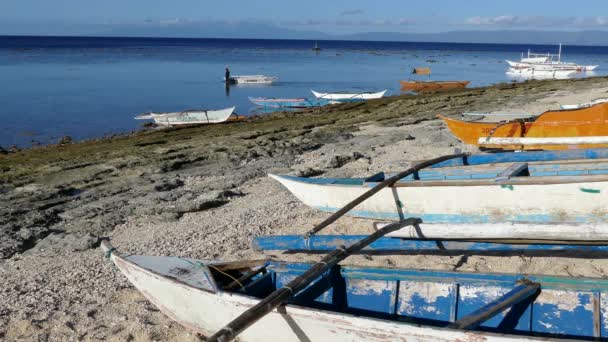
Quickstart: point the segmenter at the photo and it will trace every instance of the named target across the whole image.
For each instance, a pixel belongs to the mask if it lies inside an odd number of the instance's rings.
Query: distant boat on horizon
[[[321,51],[321,49],[318,45],[318,41],[315,41],[315,44],[313,48],[311,49],[314,51]]]

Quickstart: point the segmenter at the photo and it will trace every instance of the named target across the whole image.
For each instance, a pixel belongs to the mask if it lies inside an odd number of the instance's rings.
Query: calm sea
[[[85,139],[137,129],[142,122],[132,119],[136,114],[152,111],[179,111],[196,108],[216,109],[236,105],[238,114],[251,114],[255,109],[247,97],[309,97],[311,88],[318,91],[377,91],[386,89],[393,95],[399,93],[399,79],[408,79],[410,69],[415,66],[430,66],[436,80],[472,80],[471,87],[507,81],[505,59],[519,59],[521,51],[556,52],[558,46],[348,41],[319,41],[320,53],[312,52],[315,41],[291,40],[125,38],[55,37],[0,37],[0,146],[7,147],[13,145],[25,147],[38,143],[53,143],[66,134],[75,139]],[[608,69],[608,47],[564,46],[562,59],[583,64],[601,64],[595,75],[604,75]],[[279,83],[268,86],[232,86],[227,90],[222,81],[226,64],[233,74],[264,74],[280,77]]]

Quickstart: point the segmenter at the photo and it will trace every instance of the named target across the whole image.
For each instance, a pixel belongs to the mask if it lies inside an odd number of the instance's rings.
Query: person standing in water
[[[225,71],[225,80],[226,84],[229,84],[230,82],[230,71],[228,66],[226,66]]]

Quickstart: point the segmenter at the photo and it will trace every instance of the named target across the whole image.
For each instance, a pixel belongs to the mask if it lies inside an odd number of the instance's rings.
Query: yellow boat
[[[538,116],[527,119],[519,119],[502,122],[473,122],[454,119],[438,115],[447,125],[451,132],[461,141],[467,144],[488,148],[511,150],[528,150],[533,149],[554,150],[588,148],[608,147],[608,103],[600,103],[589,107],[566,110],[548,111]]]

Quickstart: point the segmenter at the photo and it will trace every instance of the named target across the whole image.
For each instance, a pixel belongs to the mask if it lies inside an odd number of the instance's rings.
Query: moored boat
[[[273,76],[259,75],[236,75],[230,77],[230,83],[235,84],[271,84],[274,82],[278,81],[278,77]]]
[[[346,213],[351,216],[378,219],[398,220],[410,216],[422,218],[423,223],[461,224],[476,223],[490,224],[494,223],[537,224],[585,224],[608,223],[608,213],[605,209],[605,202],[608,198],[608,162],[604,160],[589,160],[585,161],[543,162],[520,162],[427,169],[401,179],[392,185],[384,188]],[[281,175],[268,175],[284,186],[306,205],[322,211],[334,212],[389,178],[388,174],[380,173],[367,178],[309,178]]]
[[[382,98],[387,90],[379,92],[365,92],[355,93],[345,92],[327,93],[317,92],[311,89],[311,91],[316,98],[322,99],[337,100],[341,101],[358,100],[365,100]]]
[[[452,133],[461,141],[467,144],[482,146],[486,148],[495,148],[512,150],[539,149],[563,149],[608,147],[608,102],[601,102],[596,104],[574,109],[548,111],[538,116],[523,120],[519,119],[502,122],[473,122],[454,119],[439,115],[441,119],[445,122]]]
[[[445,91],[449,90],[465,88],[471,81],[411,81],[400,81],[402,91],[429,92]]]
[[[251,98],[250,96],[249,100],[253,103],[259,106],[275,108],[300,108],[317,107],[324,106],[330,104],[335,104],[340,102],[328,99],[290,98]]]
[[[547,54],[532,53],[528,50],[527,57],[522,56],[521,60],[518,62],[507,60],[506,61],[510,68],[516,71],[520,70],[542,72],[568,71],[575,72],[587,72],[595,70],[599,65],[577,65],[576,63],[562,62],[561,58],[562,50],[562,45],[559,44],[558,54],[545,53]]]
[[[543,341],[549,338],[600,339],[608,335],[608,322],[606,315],[608,280],[599,278],[574,278],[538,275],[478,273],[345,266],[336,265],[304,289],[293,294],[293,298],[246,328],[237,339],[244,342],[270,341],[402,341],[406,340],[427,341]],[[142,294],[168,316],[190,330],[208,336],[223,327],[232,319],[259,303],[270,293],[285,286],[311,268],[311,264],[270,261],[246,261],[224,262],[173,257],[123,255],[104,240],[101,246],[104,253]]]
[[[134,118],[139,120],[148,119],[152,119],[156,124],[166,126],[181,125],[204,124],[220,123],[233,120],[241,120],[245,117],[235,116],[233,118],[234,107],[224,109],[218,110],[188,110],[181,112],[159,113],[145,113]]]

